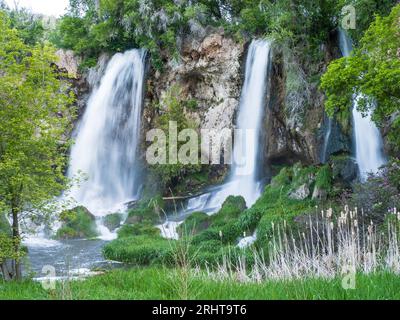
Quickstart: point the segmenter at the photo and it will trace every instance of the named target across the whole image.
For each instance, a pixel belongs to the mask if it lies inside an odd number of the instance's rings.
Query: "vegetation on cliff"
[[[117,271],[79,283],[69,283],[69,296],[61,296],[58,290],[46,293],[30,281],[20,285],[24,292],[19,292],[13,284],[3,286],[10,296],[20,297],[29,292],[43,298],[104,298],[104,282],[114,281],[122,286],[119,291],[112,290],[108,298],[164,297],[203,298],[251,297],[264,298],[315,298],[312,290],[323,290],[319,298],[370,298],[397,297],[398,278],[381,270],[398,271],[398,249],[400,190],[400,162],[394,159],[364,183],[357,183],[358,170],[348,150],[338,150],[322,165],[315,155],[302,156],[309,151],[298,138],[303,128],[316,140],[322,129],[317,122],[322,119],[323,105],[330,116],[336,116],[344,133],[350,136],[350,116],[354,95],[360,95],[357,107],[364,113],[372,111],[373,119],[390,139],[392,155],[400,150],[399,121],[400,46],[399,29],[400,7],[395,1],[353,0],[289,0],[275,1],[229,0],[215,1],[71,0],[69,12],[58,20],[55,30],[48,34],[40,20],[23,11],[3,10],[0,0],[0,193],[0,266],[4,279],[20,278],[21,242],[19,223],[23,213],[42,224],[53,211],[52,201],[69,186],[64,169],[70,140],[64,136],[74,120],[73,99],[63,78],[54,66],[56,48],[71,49],[83,58],[81,71],[96,64],[101,52],[115,53],[136,47],[147,48],[151,54],[152,72],[161,73],[164,67],[181,58],[182,39],[187,34],[204,39],[209,27],[222,27],[228,36],[237,40],[265,37],[273,38],[278,58],[273,66],[277,82],[277,105],[284,106],[285,119],[276,118],[290,141],[294,141],[300,155],[289,159],[291,152],[279,154],[270,166],[271,178],[257,202],[248,209],[243,197],[229,196],[215,215],[194,212],[177,227],[178,240],[164,239],[161,224],[172,210],[163,197],[166,193],[193,194],[211,182],[210,166],[180,163],[149,166],[146,173],[150,176],[139,201],[132,204],[125,221],[118,212],[103,219],[111,231],[117,230],[118,238],[104,246],[103,253],[106,258],[141,267],[127,272]],[[178,131],[189,128],[199,130],[201,126],[190,116],[198,111],[198,100],[185,98],[179,86],[171,85],[163,98],[152,106],[157,116],[149,121],[166,132],[171,121],[176,121]],[[61,213],[62,226],[55,235],[59,239],[92,238],[97,236],[95,219],[83,206]],[[339,55],[335,43],[344,5],[354,5],[357,13],[357,33],[350,31],[356,45],[352,56],[335,60]],[[376,271],[380,273],[359,276],[360,282],[368,285],[350,293],[339,290],[339,266],[347,257],[345,252],[352,252],[358,272]],[[193,291],[180,291],[179,282],[190,281]],[[292,279],[291,283],[267,282],[280,276]],[[316,275],[333,280],[297,280]],[[319,113],[309,124],[306,113]],[[231,279],[241,279],[248,283],[242,286]],[[386,289],[377,286],[368,287],[373,280]],[[138,289],[132,292],[127,289],[130,283]],[[315,143],[311,147],[316,154],[319,146]],[[10,259],[15,267],[9,271]],[[279,293],[271,292],[270,285]]]

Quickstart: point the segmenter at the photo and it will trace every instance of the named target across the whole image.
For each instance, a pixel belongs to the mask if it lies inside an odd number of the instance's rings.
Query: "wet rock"
[[[55,237],[57,239],[77,239],[94,238],[98,236],[95,216],[86,208],[82,206],[75,207],[77,208],[64,211],[60,215],[60,219],[62,222],[62,226],[58,230]]]
[[[304,200],[309,197],[310,193],[310,190],[308,185],[307,184],[303,184],[295,190],[289,193],[289,198],[295,200]]]
[[[351,156],[344,155],[340,156],[335,156],[331,158],[332,175],[335,180],[339,180],[345,184],[349,185],[353,182],[358,178],[358,166],[355,160],[350,157]]]
[[[122,220],[122,215],[119,213],[113,213],[115,214],[110,214],[104,217],[103,219],[103,223],[111,232],[115,231],[118,227],[120,227]]]

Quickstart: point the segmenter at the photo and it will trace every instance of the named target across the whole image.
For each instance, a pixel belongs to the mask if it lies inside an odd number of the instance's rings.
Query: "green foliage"
[[[120,225],[122,221],[122,214],[118,213],[113,213],[115,214],[110,214],[104,217],[103,220],[103,224],[111,231],[112,231],[118,228]]]
[[[101,51],[118,52],[137,47],[147,48],[151,54],[154,67],[161,69],[163,64],[161,52],[167,53],[171,56],[177,56],[177,38],[187,31],[189,27],[189,21],[201,23],[212,22],[205,13],[209,9],[204,5],[196,2],[192,4],[185,1],[174,2],[167,0],[150,1],[132,0],[104,0],[99,2],[97,7],[95,0],[72,0],[70,4],[70,11],[60,21],[52,37],[54,43],[62,48],[72,49],[79,54],[83,54],[87,57],[96,57]]]
[[[346,5],[350,5],[354,6],[356,13],[356,30],[350,29],[349,31],[350,35],[355,42],[358,43],[362,37],[364,33],[369,27],[374,20],[376,15],[385,16],[389,14],[392,8],[396,5],[398,1],[394,0],[340,0],[337,5],[338,11]]]
[[[206,214],[202,212],[193,212],[189,217],[185,219],[184,223],[178,226],[177,231],[180,236],[194,235],[208,228],[210,224],[210,220],[211,218]]]
[[[377,16],[360,41],[360,47],[356,48],[351,56],[339,59],[331,63],[322,79],[321,88],[326,92],[327,100],[325,106],[327,111],[331,116],[336,112],[350,115],[354,95],[358,97],[357,109],[361,112],[366,113],[371,112],[373,119],[379,127],[389,118],[393,117],[390,123],[389,138],[395,151],[400,149],[400,141],[399,137],[400,123],[399,117],[395,116],[399,109],[400,87],[400,62],[399,58],[400,38],[398,34],[398,20],[400,16],[400,5],[396,5],[388,17]]]
[[[159,236],[147,235],[138,235],[140,236],[129,237],[125,237],[115,240],[104,246],[103,251],[104,256],[108,259],[124,262],[137,265],[143,265],[158,264],[170,258],[172,254],[172,250],[168,240],[164,239]]]
[[[123,238],[136,236],[143,235],[156,236],[160,235],[160,229],[157,228],[150,224],[146,223],[137,223],[133,224],[126,224],[121,227],[118,231],[118,238]]]
[[[323,166],[317,171],[315,186],[320,189],[329,192],[331,188],[332,184],[332,172],[329,164]]]
[[[236,220],[241,213],[246,209],[246,203],[243,197],[239,196],[229,196],[224,202],[220,210],[216,214],[211,217],[213,226],[223,226],[228,222],[232,220]]]
[[[149,199],[143,199],[139,201],[135,207],[128,212],[128,218],[126,222],[127,224],[131,224],[139,222],[151,223],[155,223],[159,221],[164,217],[164,213],[165,205],[163,198],[159,195]]]
[[[398,159],[394,159],[387,164],[376,174],[371,174],[365,183],[359,183],[354,186],[354,192],[352,196],[352,204],[360,209],[363,211],[368,224],[371,219],[375,224],[382,223],[388,212],[393,212],[395,208],[400,208],[400,185],[399,181],[400,171],[400,162]]]
[[[26,9],[22,8],[23,9],[13,10],[9,12],[10,22],[11,27],[17,30],[19,38],[21,38],[25,44],[30,45],[34,45],[42,42],[45,36],[45,29],[42,21],[43,17],[40,15],[36,15]]]
[[[21,31],[11,27],[11,22],[6,12],[0,10],[0,82],[0,212],[12,213],[14,225],[19,225],[20,214],[24,211],[24,217],[51,214],[53,210],[52,203],[61,192],[66,189],[68,181],[64,174],[66,155],[69,145],[65,140],[64,134],[69,127],[74,116],[74,109],[69,107],[74,98],[68,92],[68,85],[60,80],[60,75],[56,73],[53,65],[56,60],[53,47],[46,44],[39,44],[29,47],[20,37]],[[14,227],[13,232],[14,252],[13,257],[18,256],[20,251],[19,238],[19,227]]]
[[[55,237],[58,239],[66,239],[89,238],[93,238],[97,236],[97,230],[96,226],[95,217],[84,207],[80,206],[75,208],[71,210],[66,210],[60,214],[60,219],[63,223],[61,227],[57,232]]]
[[[381,272],[366,274],[357,273],[355,278],[357,285],[354,290],[345,290],[342,286],[342,277],[330,279],[314,278],[289,280],[263,281],[259,283],[250,283],[231,280],[213,279],[203,274],[195,275],[190,273],[187,299],[196,300],[286,300],[398,300],[400,296],[399,290],[400,282],[400,277],[396,274]],[[105,274],[88,278],[84,281],[78,281],[58,282],[55,290],[45,290],[40,282],[30,280],[19,282],[0,283],[0,300],[36,300],[53,299],[94,300],[180,300],[182,296],[182,288],[187,283],[182,283],[182,270],[156,267],[149,268],[135,268],[114,270]]]
[[[193,123],[187,115],[187,108],[188,102],[183,99],[182,89],[177,85],[170,88],[165,97],[161,103],[163,107],[161,111],[162,113],[157,120],[157,128],[162,129],[166,135],[166,147],[168,151],[170,146],[169,127],[171,121],[176,122],[178,133],[185,129],[197,129],[197,125]],[[184,178],[198,174],[202,172],[202,166],[199,164],[184,164],[179,162],[179,156],[176,164],[171,163],[170,158],[171,155],[167,152],[167,164],[159,164],[151,166],[152,173],[158,177],[158,183],[164,187],[163,189],[173,188],[178,186],[180,182],[189,182]],[[177,150],[188,141],[179,141],[176,146]],[[181,189],[186,189],[186,186],[181,186]]]

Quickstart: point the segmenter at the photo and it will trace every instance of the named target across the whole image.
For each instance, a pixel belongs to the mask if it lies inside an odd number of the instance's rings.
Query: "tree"
[[[389,139],[395,152],[400,150],[400,61],[400,36],[399,31],[400,5],[396,5],[388,17],[377,16],[360,41],[360,46],[354,50],[352,55],[336,60],[330,64],[326,73],[322,78],[321,87],[326,92],[327,98],[325,105],[327,111],[330,115],[334,114],[349,118],[355,95],[359,97],[357,106],[358,110],[364,113],[371,112],[373,120],[381,127],[389,122]]]
[[[31,47],[25,44],[18,35],[18,30],[10,28],[10,19],[4,11],[0,11],[0,27],[2,31],[0,35],[0,213],[10,215],[12,223],[11,241],[8,242],[8,251],[12,242],[12,253],[9,258],[13,259],[12,270],[8,270],[8,274],[2,275],[7,279],[14,278],[21,279],[21,269],[19,259],[21,249],[20,242],[20,223],[22,218],[49,214],[51,210],[51,204],[54,199],[66,186],[68,181],[63,172],[66,161],[65,153],[68,147],[68,141],[63,136],[74,114],[74,110],[68,107],[73,100],[72,95],[68,94],[68,86],[62,81],[55,71],[54,63],[55,59],[54,50],[46,44],[36,45]],[[0,264],[3,258],[3,251],[0,255]]]

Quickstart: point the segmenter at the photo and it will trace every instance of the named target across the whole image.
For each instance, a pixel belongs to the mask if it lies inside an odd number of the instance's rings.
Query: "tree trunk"
[[[15,241],[15,243],[14,247],[15,253],[18,253],[20,249],[20,242],[19,221],[18,216],[19,210],[16,202],[13,206],[12,211],[12,215],[13,221],[12,225],[13,237]],[[20,262],[18,258],[14,260],[14,267],[15,275],[14,275],[16,280],[21,280],[22,278],[22,271]]]
[[[14,195],[11,202],[12,220],[12,236],[14,240],[14,250],[17,257],[13,259],[13,263],[14,279],[18,280],[22,280],[22,270],[20,260],[18,257],[18,254],[20,250],[20,235],[19,224],[20,202],[20,195],[22,191],[22,183],[17,191]]]
[[[15,274],[14,270],[13,269],[13,263],[10,259],[7,260],[0,264],[0,268],[3,275],[3,277],[5,281],[9,281],[13,279]]]

